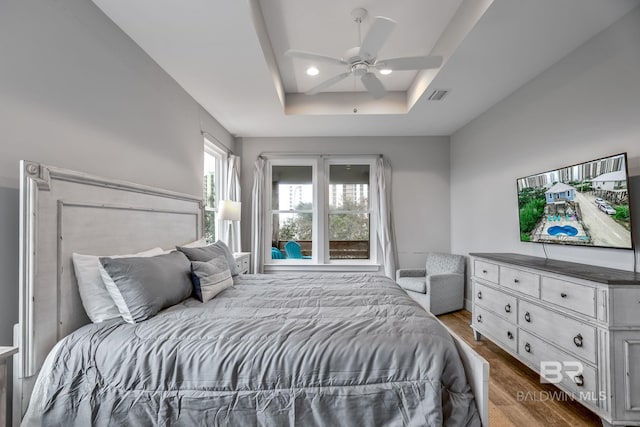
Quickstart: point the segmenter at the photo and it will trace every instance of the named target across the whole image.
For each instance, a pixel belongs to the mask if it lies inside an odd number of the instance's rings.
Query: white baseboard
[[[464,307],[466,310],[471,312],[472,310],[472,301],[468,299],[465,298],[464,305]]]

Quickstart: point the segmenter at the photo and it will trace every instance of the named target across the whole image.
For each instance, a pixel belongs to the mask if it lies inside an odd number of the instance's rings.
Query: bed
[[[14,332],[21,352],[16,356],[14,372],[14,424],[39,425],[406,425],[486,425],[488,365],[468,347],[449,333],[436,318],[421,309],[393,281],[381,276],[358,274],[246,275],[235,277],[233,286],[204,304],[189,298],[134,326],[117,319],[92,325],[83,310],[70,263],[71,253],[128,253],[155,246],[167,248],[196,239],[202,234],[202,206],[197,198],[123,182],[113,181],[23,161],[20,323]]]

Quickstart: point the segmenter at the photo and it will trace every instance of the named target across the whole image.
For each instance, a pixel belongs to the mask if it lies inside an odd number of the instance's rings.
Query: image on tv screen
[[[632,241],[626,158],[625,153],[616,155],[517,179],[520,233],[520,241],[632,249]]]

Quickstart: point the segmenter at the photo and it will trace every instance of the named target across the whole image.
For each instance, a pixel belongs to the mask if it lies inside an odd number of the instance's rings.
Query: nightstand
[[[242,274],[247,274],[249,273],[251,258],[251,252],[238,252],[233,254],[236,261],[236,265]]]
[[[13,354],[17,353],[18,349],[17,347],[0,347],[0,427],[6,427],[7,425],[7,385],[9,381],[7,377],[7,363]]]

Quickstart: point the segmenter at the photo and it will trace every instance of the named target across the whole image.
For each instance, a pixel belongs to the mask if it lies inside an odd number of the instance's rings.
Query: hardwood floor
[[[437,317],[469,344],[490,363],[489,401],[489,418],[491,427],[498,426],[601,426],[601,420],[597,416],[551,384],[541,384],[537,374],[494,344],[486,339],[475,341],[470,327],[471,313],[464,310]]]

